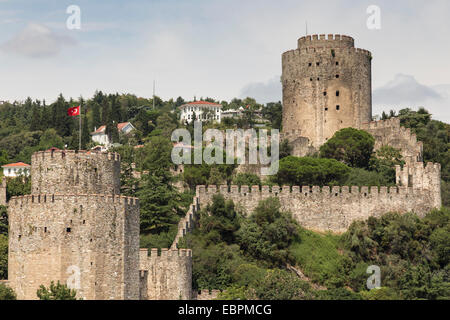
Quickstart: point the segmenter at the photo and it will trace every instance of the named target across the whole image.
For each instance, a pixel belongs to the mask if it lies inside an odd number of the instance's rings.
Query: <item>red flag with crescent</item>
[[[67,110],[67,114],[70,116],[75,116],[80,115],[80,106],[75,106],[77,107],[72,107]]]

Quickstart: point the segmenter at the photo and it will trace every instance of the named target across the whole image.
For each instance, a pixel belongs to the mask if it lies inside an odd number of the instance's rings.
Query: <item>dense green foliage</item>
[[[16,295],[14,291],[10,288],[7,286],[3,284],[0,284],[0,301],[5,300],[16,300]]]
[[[8,274],[8,236],[4,234],[0,234],[0,280],[8,279],[7,278]]]
[[[68,288],[66,284],[62,284],[58,281],[56,285],[53,280],[48,288],[41,284],[37,292],[37,297],[41,300],[76,300],[76,290]]]
[[[299,186],[306,185],[316,185],[320,186],[327,185],[336,185],[343,184],[347,179],[351,170],[348,166],[336,160],[332,159],[317,158],[305,157],[301,158],[292,156],[288,156],[280,160],[278,173],[274,177],[274,181],[280,185],[295,185]]]
[[[352,128],[346,128],[338,131],[325,143],[320,148],[320,157],[335,159],[339,161],[342,161],[349,166],[353,167],[364,168],[368,168],[369,159],[371,158],[375,142],[375,139],[370,134],[365,131]]]

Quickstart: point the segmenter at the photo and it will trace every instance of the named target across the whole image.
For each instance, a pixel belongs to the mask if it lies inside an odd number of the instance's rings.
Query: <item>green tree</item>
[[[281,185],[295,185],[299,186],[308,185],[316,185],[320,186],[327,185],[336,185],[343,184],[347,179],[351,170],[348,166],[334,159],[329,159],[305,157],[301,158],[292,156],[288,156],[280,160],[279,165],[279,169],[277,173],[273,178],[275,182]]]
[[[3,234],[7,235],[8,233],[8,222],[7,207],[5,206],[0,205],[0,235]]]
[[[8,236],[5,234],[0,234],[0,279],[7,279],[8,275]]]
[[[390,146],[383,146],[373,154],[369,162],[370,170],[376,171],[384,177],[387,182],[392,184],[395,183],[395,165],[403,165],[406,163],[402,160],[402,156],[399,149],[394,148]]]
[[[236,185],[243,186],[241,185],[252,186],[256,185],[260,186],[261,184],[261,180],[257,175],[249,173],[238,173],[233,179],[233,184]]]
[[[352,128],[345,128],[336,132],[333,137],[320,147],[320,157],[325,158],[331,158],[343,162],[351,167],[368,168],[370,159],[373,151],[375,140],[370,134],[365,131]]]
[[[0,301],[9,300],[16,300],[17,298],[15,292],[9,287],[3,284],[0,284]]]
[[[31,181],[30,177],[22,176],[18,176],[7,181],[7,200],[14,196],[19,196],[29,194],[31,193]]]
[[[235,238],[235,233],[240,227],[237,211],[236,213],[233,201],[225,201],[223,195],[213,195],[212,204],[208,205],[206,209],[206,212],[201,215],[200,224],[202,226],[202,230],[208,233],[214,231],[220,235],[220,241],[223,241],[227,243],[232,243]]]
[[[58,281],[56,285],[53,280],[48,288],[41,284],[37,292],[37,297],[41,300],[76,300],[76,290],[68,288],[66,284],[62,284]]]
[[[280,266],[292,261],[292,257],[288,249],[297,234],[297,225],[289,213],[281,212],[280,207],[279,199],[275,198],[269,198],[260,202],[254,212],[249,219],[243,221],[239,230],[236,235],[241,248],[247,255],[264,262],[271,266]]]
[[[301,280],[295,275],[283,270],[276,269],[268,271],[266,276],[262,280],[258,281],[256,285],[252,287],[252,290],[257,299],[266,300],[292,300],[307,299],[311,297],[309,284]]]

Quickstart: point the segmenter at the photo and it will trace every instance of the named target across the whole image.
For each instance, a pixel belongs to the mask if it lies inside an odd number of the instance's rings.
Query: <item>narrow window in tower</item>
[[[325,111],[328,111],[328,108],[326,106]]]
[[[312,65],[312,63],[309,63],[309,67],[313,66]]]
[[[66,232],[70,233],[71,232],[71,228],[66,228]]]
[[[340,106],[338,105],[336,105],[336,110],[340,110]]]
[[[338,60],[337,62],[336,60],[336,66],[340,65],[339,64]]]
[[[310,79],[311,83],[313,80],[311,77]]]
[[[317,78],[317,81],[320,81],[320,78]]]
[[[47,227],[44,227],[44,233],[47,233]]]
[[[336,96],[339,97],[340,93],[339,91],[340,90],[336,91]]]
[[[323,92],[323,95],[326,96],[327,94],[327,92]]]
[[[317,62],[316,65],[319,66],[320,64],[320,62]]]
[[[339,78],[339,74],[338,75],[337,73],[336,78]]]

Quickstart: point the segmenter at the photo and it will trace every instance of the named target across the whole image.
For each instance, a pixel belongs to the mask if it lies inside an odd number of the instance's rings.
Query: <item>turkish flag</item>
[[[80,115],[80,106],[75,106],[77,107],[72,107],[67,110],[67,114],[70,116],[75,116]]]

